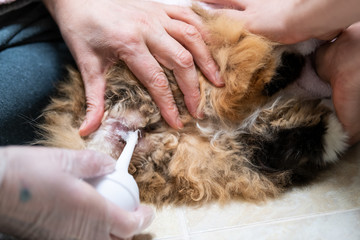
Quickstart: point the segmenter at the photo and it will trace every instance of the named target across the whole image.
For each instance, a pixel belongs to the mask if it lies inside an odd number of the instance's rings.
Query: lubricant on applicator
[[[116,164],[115,170],[113,173],[100,177],[88,180],[86,181],[89,183],[104,197],[120,207],[121,208],[128,211],[135,211],[140,204],[139,195],[139,190],[137,185],[132,175],[128,174],[128,169],[133,152],[138,140],[139,129],[133,132],[131,131],[123,134],[122,138],[127,142]]]

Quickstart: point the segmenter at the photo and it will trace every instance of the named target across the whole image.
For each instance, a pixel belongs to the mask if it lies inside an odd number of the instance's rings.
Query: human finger
[[[64,152],[60,160],[62,165],[62,169],[66,172],[70,173],[75,176],[81,178],[91,178],[100,176],[105,175],[113,171],[114,171],[116,162],[114,159],[107,155],[102,153],[90,150],[83,150],[81,151],[74,151],[71,153]],[[62,149],[59,151],[63,151]]]
[[[173,71],[175,77],[178,85],[184,96],[184,100],[187,107],[191,115],[197,118],[197,108],[200,101],[200,95],[198,75],[195,66],[191,53],[186,49],[178,42],[166,33],[162,34],[151,35],[148,40],[148,45],[149,49],[154,56],[156,60],[162,64],[167,68]],[[163,44],[158,44],[159,40]]]
[[[74,150],[55,148],[39,148],[37,151],[40,157],[42,153],[46,157],[50,158],[54,161],[60,164],[60,168],[65,172],[69,173],[79,178],[89,178],[94,177],[101,176],[114,171],[116,162],[113,158],[105,154],[91,150]]]
[[[85,91],[87,106],[85,119],[82,124],[79,130],[80,136],[86,136],[95,131],[100,126],[101,122],[104,112],[104,100],[105,88],[106,84],[104,74],[105,70],[99,61],[93,57],[92,61],[89,61],[79,66],[82,78],[84,83]]]
[[[15,146],[7,148],[7,153],[9,157],[15,159],[30,158],[35,155],[39,162],[44,160],[51,165],[54,166],[54,162],[56,167],[64,172],[69,173],[79,178],[86,178],[99,176],[104,175],[113,171],[115,167],[116,161],[108,155],[98,152],[91,150],[75,150],[58,148],[42,147],[36,146],[30,147],[26,147]]]
[[[194,60],[201,71],[206,77],[206,78],[216,86],[220,87],[224,85],[224,81],[220,78],[219,69],[217,65],[212,57],[209,49],[200,34],[195,27],[186,23],[179,21],[173,20],[171,26],[166,28],[167,32],[185,47],[192,55]]]
[[[114,238],[112,239],[121,238],[129,238],[141,232],[149,226],[152,222],[155,216],[153,209],[147,206],[140,205],[137,210],[133,212],[129,212],[124,210],[120,208],[108,201],[110,212],[110,220],[111,224],[110,229],[111,233]]]
[[[246,11],[241,11],[234,9],[220,8],[222,9],[209,9],[208,11],[213,14],[218,15],[224,15],[228,17],[237,21],[246,23],[247,18],[247,14]]]
[[[125,62],[129,68],[148,90],[154,101],[157,105],[165,121],[172,127],[176,129],[179,129],[183,127],[183,125],[180,119],[178,109],[176,105],[169,85],[168,80],[163,70],[158,63],[154,57],[150,54],[149,49],[145,46],[140,44],[136,46],[136,54],[130,54],[122,53],[121,57]]]
[[[224,81],[222,80],[220,76],[218,67],[211,55],[211,54],[205,42],[206,38],[208,34],[205,27],[203,25],[202,19],[189,8],[185,7],[179,7],[175,8],[171,6],[167,6],[165,10],[169,17],[174,20],[169,22],[171,23],[166,25],[166,31],[174,38],[188,49],[193,56],[194,60],[201,71],[207,78],[211,82],[216,86],[220,87],[224,85]]]
[[[321,40],[328,41],[332,40],[339,36],[343,31],[344,30],[336,30],[331,32],[330,32],[322,35],[318,37],[317,38]]]

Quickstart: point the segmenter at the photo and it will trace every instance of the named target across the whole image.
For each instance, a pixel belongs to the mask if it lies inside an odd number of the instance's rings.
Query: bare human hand
[[[287,44],[295,43],[312,38],[318,38],[324,40],[330,40],[339,34],[342,30],[360,19],[360,6],[358,0],[348,0],[344,1],[330,0],[270,0],[266,1],[256,0],[196,0],[210,4],[214,4],[218,7],[224,8],[215,10],[213,12],[223,13],[245,24],[246,28],[251,32],[265,36],[274,41]]]
[[[333,100],[335,109],[338,117],[344,128],[348,132],[350,139],[350,145],[360,141],[360,107],[360,22],[357,23],[352,25],[341,34],[334,42],[324,45],[317,51],[316,60],[317,71],[320,77],[331,84],[333,91]]]
[[[333,102],[338,117],[350,137],[350,145],[360,141],[360,127],[359,123],[360,117],[360,69],[360,26],[358,22],[360,19],[360,5],[358,0],[348,0],[344,1],[330,0],[270,0],[266,1],[254,0],[197,0],[205,3],[216,5],[216,9],[212,10],[216,14],[226,14],[244,24],[252,32],[263,35],[272,40],[287,44],[295,43],[312,38],[316,38],[324,40],[331,40],[338,36],[336,40],[323,46],[317,51],[316,62],[317,71],[320,77],[331,84],[333,92]]]
[[[166,77],[160,65],[161,64],[173,71],[180,88],[184,95],[185,102],[189,111],[194,117],[198,116],[197,108],[200,98],[199,84],[194,62],[198,65],[200,69],[209,80],[217,86],[223,85],[218,73],[218,68],[204,42],[198,29],[201,29],[201,19],[187,7],[172,6],[148,1],[118,0],[101,1],[93,0],[80,0],[76,1],[68,0],[43,0],[49,10],[58,24],[65,41],[74,57],[84,81],[87,100],[87,111],[86,118],[79,131],[80,135],[85,136],[96,130],[100,124],[104,110],[105,73],[110,66],[120,59],[124,61],[130,69],[149,91],[159,108],[164,119],[174,128],[181,128],[182,126],[176,105]]]

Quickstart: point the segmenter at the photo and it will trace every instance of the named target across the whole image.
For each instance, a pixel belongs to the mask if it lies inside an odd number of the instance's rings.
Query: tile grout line
[[[190,238],[189,231],[187,226],[186,219],[184,211],[184,207],[180,207],[182,208],[177,208],[175,209],[180,225],[182,235],[178,236],[172,236],[156,238],[153,240],[178,240],[180,236],[181,238],[181,240],[190,240]]]
[[[190,240],[190,236],[189,231],[187,224],[185,215],[184,211],[184,207],[178,209],[176,210],[180,221],[182,231],[184,235],[183,234],[184,240]]]
[[[302,216],[285,218],[281,218],[274,220],[270,220],[259,222],[241,225],[229,226],[231,227],[214,228],[207,230],[195,231],[191,233],[187,233],[191,235],[196,235],[204,233],[214,232],[230,230],[239,228],[242,229],[256,227],[266,225],[276,224],[280,223],[287,222],[302,220],[308,219],[325,216],[335,215],[341,213],[346,213],[360,211],[359,207],[355,208],[345,210],[341,210],[330,212],[315,214],[311,214]]]

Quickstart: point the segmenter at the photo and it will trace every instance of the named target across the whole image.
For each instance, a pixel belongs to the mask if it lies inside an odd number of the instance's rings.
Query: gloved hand
[[[112,172],[115,166],[115,161],[107,156],[90,150],[78,151],[50,148],[34,147],[7,147],[0,149],[0,232],[26,239],[74,239],[99,240],[128,238],[141,231],[151,223],[153,216],[153,211],[150,207],[140,206],[136,212],[128,212],[121,209],[98,194],[93,187],[80,179],[100,176]]]

